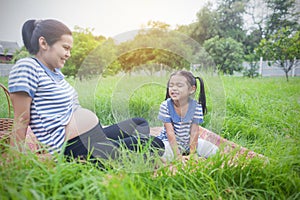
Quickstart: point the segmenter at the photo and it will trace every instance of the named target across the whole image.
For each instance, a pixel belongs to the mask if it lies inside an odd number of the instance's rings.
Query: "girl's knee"
[[[206,158],[216,154],[219,149],[216,145],[210,142],[199,138],[198,141],[197,152],[199,156],[204,157]]]

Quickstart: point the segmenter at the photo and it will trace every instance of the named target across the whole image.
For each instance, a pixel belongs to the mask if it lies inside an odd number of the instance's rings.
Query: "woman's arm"
[[[190,140],[190,154],[194,154],[196,151],[198,143],[199,133],[200,129],[199,131],[199,125],[197,124],[193,124],[191,125]]]
[[[167,136],[175,157],[181,157],[181,154],[178,148],[178,144],[177,143],[175,134],[174,129],[172,123],[164,123],[164,128],[165,126]]]
[[[16,92],[10,94],[10,98],[11,98],[14,111],[14,124],[12,132],[10,139],[10,145],[13,147],[17,147],[17,150],[21,151],[25,150],[21,147],[24,147],[24,143],[28,126],[30,121],[30,107],[32,99],[27,93],[23,92]]]

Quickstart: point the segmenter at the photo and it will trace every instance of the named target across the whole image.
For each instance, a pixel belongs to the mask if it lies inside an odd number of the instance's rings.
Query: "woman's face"
[[[66,61],[70,58],[71,54],[71,50],[73,45],[73,37],[70,35],[62,35],[60,40],[59,40],[52,45],[53,46],[46,45],[46,47],[42,55],[42,60],[45,65],[51,70],[54,71],[55,68],[59,68],[59,69],[63,67]]]

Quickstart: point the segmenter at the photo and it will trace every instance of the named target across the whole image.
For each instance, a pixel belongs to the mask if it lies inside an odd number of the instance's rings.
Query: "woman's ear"
[[[39,43],[40,49],[45,50],[47,50],[48,46],[47,42],[45,38],[41,36],[39,39]]]

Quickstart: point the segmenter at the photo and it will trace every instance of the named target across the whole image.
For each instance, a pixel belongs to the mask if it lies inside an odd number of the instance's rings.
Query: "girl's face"
[[[168,91],[170,96],[172,100],[177,100],[181,101],[184,100],[188,100],[188,97],[195,92],[195,86],[192,86],[190,85],[185,77],[181,75],[175,75],[171,77],[169,81],[169,89]]]
[[[51,46],[49,46],[44,40],[44,44],[40,42],[41,45],[40,50],[40,52],[42,48],[41,60],[50,70],[54,71],[55,68],[62,68],[67,60],[69,59],[71,55],[71,51],[73,44],[73,37],[70,35],[62,35],[60,40],[56,42]]]

